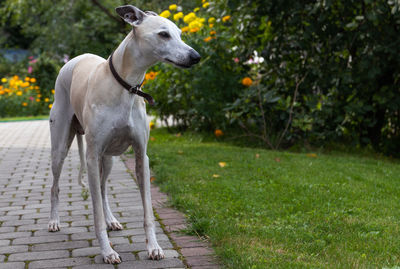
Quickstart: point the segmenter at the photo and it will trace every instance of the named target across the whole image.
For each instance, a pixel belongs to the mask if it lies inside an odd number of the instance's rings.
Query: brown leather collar
[[[126,81],[121,78],[115,69],[112,62],[112,57],[114,52],[112,52],[109,58],[109,66],[112,74],[119,84],[125,88],[128,92],[132,94],[136,94],[146,99],[147,101],[150,105],[154,105],[154,100],[151,95],[148,94],[140,90],[141,87],[143,83],[143,80],[142,83],[135,86],[132,86],[126,82]]]

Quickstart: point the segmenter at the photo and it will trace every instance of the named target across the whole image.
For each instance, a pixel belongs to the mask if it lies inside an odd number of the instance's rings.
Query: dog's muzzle
[[[190,63],[188,64],[192,65],[196,64],[200,61],[201,57],[199,53],[196,50],[192,49],[191,51],[190,49],[189,55]]]

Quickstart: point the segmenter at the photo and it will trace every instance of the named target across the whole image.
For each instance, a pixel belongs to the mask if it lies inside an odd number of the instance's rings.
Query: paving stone
[[[0,240],[0,246],[5,246],[9,245],[11,241],[9,240]]]
[[[0,269],[25,269],[25,263],[23,262],[8,262],[4,263],[0,263]]]
[[[78,265],[91,264],[91,259],[86,257],[80,257],[76,258],[56,259],[47,260],[35,261],[29,263],[29,269],[33,269],[52,268],[67,267],[74,266]]]
[[[13,242],[14,245],[23,244],[36,244],[43,243],[58,242],[62,242],[68,240],[68,235],[59,234],[55,234],[55,235],[44,236],[36,237],[28,237],[15,239]]]
[[[81,248],[73,249],[72,252],[72,257],[76,257],[89,256],[96,255],[100,253],[101,253],[100,247],[88,247],[86,248]]]
[[[11,254],[8,259],[8,261],[19,261],[38,260],[43,260],[61,258],[68,258],[69,256],[69,251],[65,250],[54,250],[56,251],[51,251],[31,252],[19,253]]]
[[[184,267],[184,265],[181,260],[177,259],[165,259],[156,261],[151,260],[131,261],[124,262],[119,265],[118,264],[118,269],[132,269],[155,268],[163,268],[180,267]]]
[[[0,247],[0,254],[9,254],[14,253],[27,252],[28,250],[28,246],[26,245],[20,245],[16,246],[12,245],[13,246],[4,246]]]
[[[32,251],[55,250],[62,249],[69,249],[82,248],[89,247],[89,245],[90,245],[88,241],[69,241],[67,242],[45,243],[46,244],[36,244],[32,246]]]

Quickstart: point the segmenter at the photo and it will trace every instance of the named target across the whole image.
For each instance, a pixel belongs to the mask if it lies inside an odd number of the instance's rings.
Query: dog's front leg
[[[97,239],[98,239],[104,261],[106,263],[116,264],[121,262],[121,257],[111,248],[106,229],[106,224],[103,209],[101,190],[100,178],[99,173],[99,163],[100,157],[97,149],[94,143],[91,143],[91,139],[87,137],[87,161],[88,181],[92,200],[95,230]]]
[[[155,229],[154,216],[152,207],[150,187],[150,179],[149,160],[146,154],[146,150],[144,149],[135,148],[136,174],[141,194],[144,211],[144,227],[146,235],[146,244],[149,258],[155,260],[159,260],[164,258],[164,254],[162,249],[158,244],[155,233]]]

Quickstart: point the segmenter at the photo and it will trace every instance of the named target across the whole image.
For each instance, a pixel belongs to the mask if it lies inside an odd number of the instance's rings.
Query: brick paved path
[[[122,256],[123,262],[117,266],[103,264],[98,245],[93,229],[93,220],[90,196],[86,201],[82,196],[82,189],[77,183],[79,159],[75,140],[65,162],[60,180],[60,204],[59,209],[61,225],[61,231],[56,233],[48,233],[47,228],[50,206],[50,189],[52,182],[52,178],[50,166],[50,147],[48,121],[31,121],[29,122],[0,123],[0,268],[108,268],[184,268],[182,263],[168,238],[157,223],[157,237],[160,245],[165,251],[166,259],[159,261],[148,260],[145,248],[145,236],[143,228],[143,212],[138,187],[119,158],[115,158],[114,165],[110,176],[109,185],[110,204],[114,214],[124,226],[124,230],[108,232],[115,250]]]

